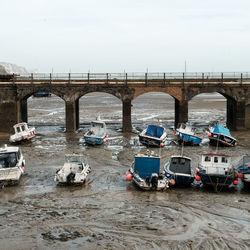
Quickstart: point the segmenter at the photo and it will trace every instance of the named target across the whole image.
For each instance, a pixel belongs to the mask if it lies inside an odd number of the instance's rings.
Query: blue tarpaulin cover
[[[229,129],[219,125],[216,125],[213,132],[226,135],[231,137],[231,135]]]
[[[153,125],[148,125],[146,133],[146,135],[154,137],[160,138],[164,132],[164,128],[159,126]]]
[[[151,177],[152,173],[156,173],[159,174],[160,170],[160,158],[158,157],[135,157],[135,161],[134,170],[135,171],[139,174],[140,177],[144,179],[147,177]]]

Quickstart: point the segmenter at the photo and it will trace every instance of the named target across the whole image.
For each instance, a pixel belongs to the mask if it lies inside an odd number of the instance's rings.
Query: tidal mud
[[[0,235],[1,249],[250,249],[250,190],[243,188],[242,184],[217,193],[196,185],[190,188],[171,188],[164,192],[143,192],[125,180],[125,175],[136,153],[144,152],[148,149],[139,143],[137,133],[125,134],[121,132],[121,114],[122,110],[120,101],[114,97],[97,93],[81,98],[80,105],[81,128],[78,133],[66,133],[64,127],[64,104],[58,97],[42,98],[30,98],[28,102],[29,122],[37,127],[37,136],[30,142],[20,144],[26,162],[25,173],[19,186],[5,187],[0,190]],[[154,152],[162,156],[162,167],[170,156],[181,152],[181,147],[173,141],[174,100],[164,94],[153,93],[149,95],[144,95],[134,101],[132,109],[132,119],[135,132],[144,129],[148,123],[161,123],[168,128],[169,142],[163,149],[153,148]],[[84,154],[87,162],[93,169],[85,185],[81,187],[56,186],[54,179],[55,172],[64,164],[64,156],[69,153]],[[207,95],[206,99],[198,98],[189,105],[189,118],[201,131],[216,121],[225,122],[225,99],[217,95]],[[99,113],[107,123],[109,138],[106,144],[98,146],[87,146],[81,139],[90,122]],[[233,161],[250,152],[250,131],[231,132],[240,142],[235,148],[219,148],[220,152],[232,155]],[[188,146],[184,147],[184,154],[192,158],[193,168],[197,167],[201,153],[215,151],[206,143],[197,147]],[[8,134],[0,134],[0,145],[8,143]]]

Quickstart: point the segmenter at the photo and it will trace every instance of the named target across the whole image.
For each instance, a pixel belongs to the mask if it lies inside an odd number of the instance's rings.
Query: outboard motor
[[[73,183],[73,182],[75,178],[75,173],[71,172],[70,172],[66,178],[67,179],[67,183]]]
[[[157,189],[158,185],[158,174],[154,173],[153,173],[151,177],[151,182],[152,188]]]

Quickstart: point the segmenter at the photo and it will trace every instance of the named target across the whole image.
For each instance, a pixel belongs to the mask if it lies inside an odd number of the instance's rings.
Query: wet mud
[[[64,104],[58,97],[40,98],[32,98],[28,100],[29,123],[36,126],[37,136],[30,142],[20,144],[26,162],[25,173],[19,186],[5,187],[0,190],[0,235],[1,249],[248,249],[250,245],[250,190],[243,187],[241,182],[235,187],[216,193],[197,184],[190,188],[171,188],[163,192],[143,192],[125,180],[125,173],[129,168],[135,154],[141,152],[146,152],[147,148],[139,143],[136,132],[145,128],[148,123],[161,124],[167,127],[170,138],[164,148],[153,148],[156,154],[161,154],[163,166],[171,155],[181,153],[181,147],[173,140],[174,100],[164,94],[153,93],[139,97],[132,103],[132,119],[135,133],[127,134],[121,132],[121,102],[112,96],[95,93],[80,99],[80,116],[81,128],[78,133],[66,133],[64,127]],[[189,118],[201,132],[215,122],[225,123],[226,105],[223,97],[211,94],[197,98],[189,104]],[[54,182],[54,176],[57,169],[61,168],[64,162],[64,156],[68,153],[81,153],[93,170],[84,186],[73,187],[57,186]],[[98,112],[107,123],[109,138],[106,144],[98,146],[88,146],[80,139]],[[235,148],[220,148],[220,152],[232,155],[233,161],[237,161],[244,154],[250,154],[250,131],[231,132],[240,142]],[[200,154],[216,150],[205,141],[201,146],[186,146],[183,153],[192,158],[193,168],[197,167]],[[0,134],[0,144],[8,143],[8,134]]]

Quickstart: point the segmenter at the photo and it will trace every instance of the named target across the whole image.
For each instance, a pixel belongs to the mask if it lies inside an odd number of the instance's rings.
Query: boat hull
[[[145,180],[140,180],[134,176],[133,177],[133,182],[136,186],[145,191],[162,191],[166,190],[169,186],[168,187],[168,182],[164,180],[158,180],[158,183],[157,188],[154,187],[150,184],[152,183],[148,184],[147,184]]]
[[[101,137],[100,139],[100,137],[84,136],[85,142],[88,144],[95,145],[99,145],[103,144],[104,140],[105,137]]]
[[[184,143],[187,145],[199,145],[201,142],[201,138],[200,138],[196,136],[187,134],[180,132],[178,132],[177,137],[179,141],[179,143],[185,142]]]
[[[162,142],[163,144],[165,140],[164,140],[157,138],[147,136],[139,135],[139,141],[143,144],[149,146],[153,146],[160,147],[161,145]]]
[[[175,185],[180,186],[190,186],[193,182],[195,177],[191,175],[186,175],[175,173],[174,175]]]
[[[217,145],[220,146],[225,146],[232,147],[236,145],[236,139],[233,138],[225,135],[215,133],[211,133],[211,136],[209,136],[210,144],[210,145],[217,146]]]
[[[201,181],[204,185],[217,186],[224,187],[222,186],[227,187],[232,184],[235,177],[235,175],[234,174],[226,175],[220,175],[210,174],[206,174],[199,172],[198,175],[200,176],[201,180]]]

